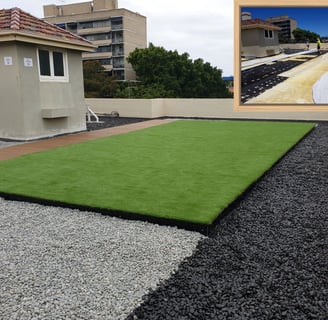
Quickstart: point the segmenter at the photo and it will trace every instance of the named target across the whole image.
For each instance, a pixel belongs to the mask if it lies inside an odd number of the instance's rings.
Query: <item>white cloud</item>
[[[200,58],[223,70],[223,75],[231,75],[233,72],[233,0],[204,0],[200,1],[180,0],[119,0],[119,7],[125,8],[139,13],[147,17],[147,24],[148,42],[152,42],[155,45],[162,46],[168,50],[176,50],[180,53],[187,52],[192,59]],[[1,0],[0,7],[5,8],[18,7],[38,17],[43,17],[43,5],[50,4],[67,4],[81,2],[85,2],[81,0]]]

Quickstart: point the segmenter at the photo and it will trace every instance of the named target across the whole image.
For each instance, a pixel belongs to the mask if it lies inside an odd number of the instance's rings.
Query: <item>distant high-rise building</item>
[[[122,8],[118,8],[118,0],[93,0],[93,1],[62,5],[46,5],[43,7],[44,11],[44,20],[85,38],[99,47],[93,52],[87,52],[82,55],[83,60],[98,60],[105,68],[109,74],[115,77],[119,80],[135,80],[136,76],[132,67],[126,60],[127,56],[136,48],[146,48],[147,44],[146,17],[138,13]]]
[[[297,20],[293,19],[286,15],[281,15],[283,16],[277,16],[266,19],[269,22],[281,28],[281,30],[279,32],[280,35],[287,39],[294,39],[293,33],[292,33],[297,27]]]

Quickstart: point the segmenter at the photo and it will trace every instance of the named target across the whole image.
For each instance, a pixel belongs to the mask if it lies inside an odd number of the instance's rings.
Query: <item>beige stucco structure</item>
[[[64,5],[44,5],[44,19],[49,22],[85,38],[94,43],[97,47],[94,52],[83,53],[83,60],[99,60],[108,72],[119,80],[135,80],[136,76],[134,71],[126,59],[130,53],[136,48],[147,48],[146,17],[138,13],[122,8],[118,8],[118,0],[95,0],[91,1]]]
[[[0,93],[0,139],[28,140],[86,130],[85,107],[81,53],[84,51],[93,49],[93,45],[87,41],[72,37],[68,34],[54,36],[61,29],[47,24],[42,25],[43,21],[33,17],[19,9],[2,10],[9,17],[8,28],[0,29],[0,76],[1,80]],[[40,52],[51,54],[50,61],[55,54],[60,55],[61,67],[53,62],[56,66],[52,66],[52,74],[54,67],[60,73],[57,69],[63,69],[63,76],[42,75],[40,67]],[[34,31],[30,31],[30,26]]]
[[[241,21],[241,31],[240,35],[241,47],[241,57],[263,57],[277,54],[280,52],[278,30],[279,32],[280,28],[260,19],[247,19]]]

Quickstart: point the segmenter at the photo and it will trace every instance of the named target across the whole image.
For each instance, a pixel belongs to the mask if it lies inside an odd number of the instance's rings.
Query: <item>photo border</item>
[[[234,111],[251,112],[270,112],[274,111],[279,112],[319,112],[328,111],[328,104],[259,104],[253,105],[241,104],[241,61],[240,57],[241,47],[241,7],[315,7],[328,7],[328,0],[317,0],[310,4],[308,0],[277,0],[273,3],[267,0],[234,0],[234,107]]]

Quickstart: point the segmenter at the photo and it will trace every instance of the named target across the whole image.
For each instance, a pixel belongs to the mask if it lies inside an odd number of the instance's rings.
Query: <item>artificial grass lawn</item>
[[[50,150],[0,162],[0,192],[62,202],[72,204],[141,214],[161,218],[171,219],[210,225],[223,210],[277,161],[288,150],[308,132],[313,128],[314,124],[304,123],[201,120],[183,120],[142,130]]]

